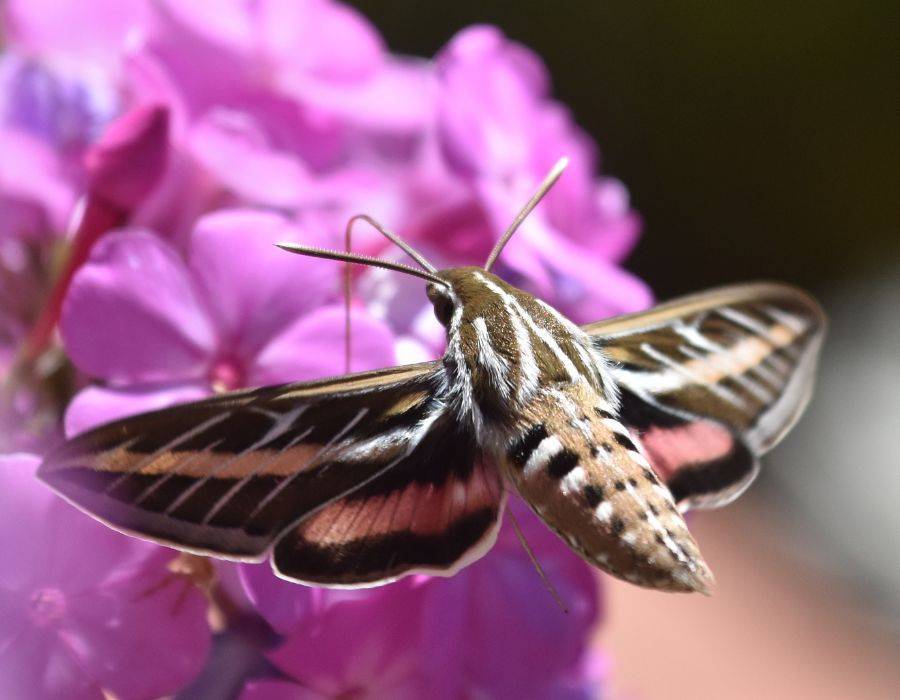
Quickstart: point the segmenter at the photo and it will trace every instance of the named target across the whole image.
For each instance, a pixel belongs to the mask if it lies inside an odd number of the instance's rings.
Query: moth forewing
[[[825,316],[816,302],[801,290],[779,283],[759,283],[722,288],[664,304],[650,311],[586,326],[599,350],[617,362],[612,373],[622,390],[622,418],[641,438],[647,456],[668,483],[681,507],[719,507],[733,500],[749,486],[758,471],[758,458],[776,444],[799,418],[811,395],[816,364],[826,325]]]
[[[463,447],[459,426],[435,391],[442,370],[438,363],[425,363],[331,380],[235,393],[117,421],[74,438],[44,461],[38,476],[63,496],[114,528],[193,552],[243,560],[260,560],[281,537],[276,563],[286,576],[325,583],[366,583],[396,577],[423,567],[446,568],[480,550],[496,531],[503,490],[486,482],[484,467],[476,467],[477,449],[471,436]],[[299,542],[299,521],[320,523],[322,513],[336,514],[338,506],[358,510],[352,526],[335,518],[325,533],[317,529],[319,571],[306,570],[302,552],[293,553],[288,543]],[[435,508],[453,537],[435,529]],[[367,556],[347,557],[347,551],[359,550]],[[402,551],[390,550],[389,534]],[[338,570],[336,562],[353,568]]]

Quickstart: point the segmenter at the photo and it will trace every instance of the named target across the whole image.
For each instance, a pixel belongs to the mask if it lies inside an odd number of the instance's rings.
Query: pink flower
[[[14,357],[21,355],[21,346],[35,335],[34,325],[42,310],[51,282],[48,272],[59,262],[60,242],[68,230],[78,192],[85,182],[81,158],[108,118],[113,107],[106,92],[78,74],[71,74],[31,54],[28,58],[10,49],[0,56],[0,249],[0,369],[6,381],[0,403],[0,446],[10,449],[36,448],[54,432],[61,409],[52,393],[43,389],[27,371],[18,371],[15,377],[7,377]],[[43,323],[36,342],[28,347],[43,351],[53,324]]]
[[[0,528],[3,559],[0,568],[0,697],[23,699],[103,700],[105,690],[123,699],[157,697],[174,693],[197,675],[211,646],[204,597],[189,583],[172,578],[166,567],[173,552],[122,536],[89,519],[58,499],[33,477],[39,459],[24,454],[0,458],[0,511],[12,527]]]
[[[630,208],[624,188],[616,180],[596,178],[596,146],[573,122],[565,107],[549,99],[549,80],[540,59],[522,46],[508,41],[497,28],[482,26],[463,31],[454,38],[437,57],[439,88],[437,125],[440,146],[450,168],[472,184],[478,204],[487,216],[487,228],[495,239],[503,231],[556,160],[565,155],[571,160],[567,171],[542,204],[525,223],[500,260],[514,277],[581,321],[637,310],[649,304],[651,298],[645,285],[616,266],[634,244],[640,223]]]
[[[63,234],[71,215],[77,191],[85,183],[81,159],[88,146],[98,135],[117,107],[107,85],[94,83],[86,76],[78,74],[71,75],[34,57],[26,57],[8,48],[0,57],[0,153],[0,236],[26,236],[32,240],[48,240]]]
[[[347,697],[363,693],[368,697],[417,698],[427,695],[424,676],[420,673],[421,656],[418,647],[418,616],[422,601],[422,593],[414,583],[405,581],[382,588],[365,592],[299,591],[298,597],[307,603],[306,614],[300,617],[295,631],[280,648],[268,655],[277,668],[290,677],[291,681],[261,681],[250,683],[242,695],[243,699]]]
[[[95,144],[86,152],[84,161],[88,179],[88,192],[125,212],[131,211],[148,197],[149,193],[156,187],[166,168],[169,151],[169,112],[166,106],[151,104],[136,107],[111,123]]]
[[[414,66],[389,54],[376,30],[362,15],[348,6],[326,0],[265,0],[257,3],[230,2],[212,7],[201,4],[163,3],[156,5],[156,27],[147,33],[146,58],[156,63],[173,80],[193,114],[199,115],[213,105],[228,105],[249,95],[269,92],[291,98],[312,115],[337,118],[353,124],[385,130],[405,130],[418,127],[427,114],[421,98],[422,78]],[[218,79],[224,68],[231,77],[227,82]]]
[[[375,696],[420,697],[427,690],[428,697],[590,697],[589,686],[598,681],[590,666],[596,661],[584,651],[599,615],[597,581],[585,564],[516,499],[511,506],[522,524],[526,538],[569,611],[562,612],[545,586],[507,521],[494,548],[485,557],[450,579],[420,576],[377,589],[357,591],[310,589],[275,579],[267,565],[241,565],[241,573],[249,598],[277,631],[287,635],[286,643],[269,655],[274,664],[294,681],[259,681],[249,685],[244,697],[249,699],[336,696],[366,689]]]
[[[57,2],[53,0],[11,0],[3,5],[3,23],[7,40],[11,45],[27,54],[46,56],[73,69],[77,67],[88,73],[93,73],[102,68],[104,72],[114,72],[119,69],[118,60],[129,42],[138,39],[135,35],[150,20],[146,0],[118,0],[112,3],[101,0],[86,0],[82,2]]]
[[[553,697],[561,680],[573,678],[583,664],[586,645],[599,618],[598,583],[592,572],[572,551],[516,498],[508,506],[518,519],[528,542],[569,612],[564,614],[550,594],[514,533],[508,514],[497,543],[488,555],[451,579],[432,578],[427,582],[420,651],[423,665],[433,686],[447,688],[447,697],[467,697],[480,690],[490,697]]]
[[[348,216],[368,212],[423,250],[438,265],[479,264],[557,157],[569,155],[571,167],[504,252],[495,271],[583,321],[648,305],[647,287],[620,268],[641,227],[622,183],[600,174],[597,146],[552,97],[549,75],[539,57],[488,26],[460,32],[433,61],[391,55],[376,29],[358,11],[332,0],[224,0],[213,5],[159,0],[9,1],[2,9],[6,51],[0,65],[0,302],[0,355],[0,369],[13,356],[36,315],[27,302],[47,285],[41,269],[51,242],[68,227],[76,199],[88,202],[75,242],[76,268],[93,248],[67,289],[60,325],[64,347],[84,387],[71,402],[65,423],[70,434],[116,417],[235,388],[342,374],[344,331],[339,264],[286,255],[271,244],[284,239],[335,248]],[[588,568],[517,503],[513,505],[543,566],[571,610],[566,616],[557,608],[507,525],[492,553],[451,579],[419,577],[373,591],[312,590],[276,580],[266,565],[239,567],[244,586],[256,609],[283,638],[269,658],[285,677],[248,684],[245,697],[306,697],[367,692],[391,697],[420,696],[438,687],[448,697],[581,697],[594,694],[598,658],[586,650],[599,614],[596,583]],[[418,280],[380,271],[355,269],[354,371],[438,356],[445,341]],[[130,691],[99,674],[85,686],[73,672],[59,682],[60,694],[102,687],[128,699]],[[356,250],[400,259],[403,255],[362,225],[353,238]],[[15,405],[15,430],[39,415],[30,393]],[[111,552],[158,550],[108,532]],[[0,639],[0,659],[30,653]],[[121,581],[105,558],[96,580]],[[72,621],[59,639],[91,634]],[[55,620],[54,594],[37,596]],[[151,692],[173,693],[175,683]],[[81,516],[59,505],[73,522]]]
[[[18,52],[14,46],[0,57],[0,120],[8,128],[27,133],[40,140],[59,154],[76,178],[81,155],[118,109],[118,102],[109,84],[97,80],[89,73],[69,69],[45,56],[41,56],[29,51]]]
[[[157,236],[138,230],[117,233],[102,240],[73,280],[63,310],[61,327],[66,348],[75,365],[88,376],[104,379],[106,386],[88,387],[75,398],[66,417],[69,434],[115,417],[208,395],[212,390],[262,385],[339,374],[343,371],[344,307],[327,303],[335,298],[340,267],[334,263],[289,255],[272,245],[279,240],[299,240],[300,232],[281,215],[232,209],[209,215],[197,221],[185,258]],[[361,370],[393,364],[392,334],[383,325],[356,313],[354,320],[354,367]]]
[[[50,145],[31,134],[0,126],[0,151],[4,155],[0,162],[0,237],[4,240],[19,240],[25,243],[48,243],[63,233],[75,199],[73,189],[59,155]]]
[[[168,111],[159,105],[135,108],[113,122],[97,143],[86,151],[84,161],[87,179],[87,188],[66,257],[28,338],[28,355],[32,360],[44,351],[58,322],[62,302],[73,274],[84,262],[95,242],[111,229],[125,225],[138,205],[154,190],[162,176],[168,156]]]

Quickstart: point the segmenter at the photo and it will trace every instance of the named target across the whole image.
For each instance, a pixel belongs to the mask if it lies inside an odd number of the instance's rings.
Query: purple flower
[[[28,354],[31,359],[39,356],[46,348],[58,323],[62,303],[74,272],[84,263],[95,242],[108,231],[126,224],[135,209],[158,184],[164,170],[168,154],[168,110],[157,105],[134,109],[113,122],[97,143],[86,151],[84,160],[88,189],[82,200],[71,241],[62,264],[28,338]]]
[[[373,127],[379,130],[407,130],[418,127],[429,113],[422,100],[423,74],[414,65],[388,54],[378,33],[364,17],[352,8],[329,0],[263,0],[257,3],[229,3],[213,7],[202,4],[160,3],[153,5],[155,27],[145,30],[146,42],[137,61],[150,61],[171,79],[192,114],[200,115],[214,105],[228,105],[254,95],[277,94],[293,99],[313,117],[336,117],[364,128]],[[227,82],[220,79],[223,71],[231,77]]]
[[[451,579],[432,578],[427,582],[420,651],[423,667],[434,685],[446,688],[448,697],[467,697],[480,691],[489,697],[553,697],[562,679],[572,679],[582,666],[587,643],[599,618],[598,583],[590,569],[516,498],[508,506],[520,522],[525,537],[569,612],[564,614],[550,594],[516,536],[507,516],[497,543],[489,554]]]
[[[423,697],[425,679],[419,671],[421,657],[417,647],[418,629],[417,619],[422,602],[422,591],[415,583],[405,581],[372,591],[356,592],[300,590],[297,596],[307,604],[306,614],[300,616],[295,632],[279,649],[267,656],[292,681],[262,681],[249,684],[243,695],[243,699],[349,697],[363,693],[370,697],[412,698]]]
[[[0,238],[5,240],[18,239],[27,242],[47,242],[63,234],[75,200],[74,192],[59,155],[50,146],[33,135],[17,130],[13,130],[0,126],[0,151],[4,155],[0,162]]]
[[[565,614],[550,595],[507,521],[495,546],[486,556],[450,579],[420,576],[377,589],[357,591],[310,589],[276,579],[267,565],[241,565],[241,574],[249,597],[273,627],[288,638],[269,658],[294,681],[259,681],[249,685],[244,698],[305,698],[314,693],[337,696],[365,689],[393,697],[418,697],[427,689],[430,697],[591,697],[590,686],[598,681],[595,658],[585,650],[599,616],[597,581],[585,564],[516,499],[511,505],[530,545],[569,611]]]
[[[88,178],[88,189],[91,194],[126,212],[131,211],[147,198],[157,185],[167,166],[169,127],[170,118],[168,109],[161,105],[142,105],[131,110],[110,124],[99,140],[85,154],[85,167]]]
[[[54,261],[54,253],[71,211],[75,196],[60,155],[49,145],[33,134],[0,126],[0,264],[0,379],[7,380],[0,395],[0,450],[31,449],[36,440],[52,431],[59,408],[45,405],[39,388],[29,385],[27,378],[11,377],[10,371],[23,343],[28,336],[47,291],[49,270]]]
[[[91,259],[74,276],[63,310],[61,328],[66,348],[75,365],[85,374],[105,380],[106,386],[85,388],[75,399],[66,417],[69,434],[111,418],[205,395],[213,391],[340,374],[343,370],[344,307],[329,303],[335,296],[340,267],[334,263],[289,255],[272,245],[279,240],[298,240],[301,233],[287,220],[275,214],[232,209],[209,215],[196,222],[185,259],[165,241],[146,231],[132,230],[109,235],[95,246]],[[354,367],[360,370],[393,364],[392,336],[385,326],[357,313],[354,318]]]
[[[191,584],[173,577],[166,568],[174,553],[121,535],[91,520],[57,498],[33,477],[39,459],[25,454],[0,458],[0,509],[9,527],[0,528],[3,559],[0,568],[0,696],[7,698],[103,699],[105,690],[123,699],[160,697],[177,691],[198,673],[209,651],[210,634],[206,619],[206,600]]]
[[[512,275],[579,320],[590,320],[610,314],[638,310],[651,302],[645,285],[616,267],[634,243],[640,222],[630,208],[625,190],[616,180],[595,178],[597,152],[592,141],[574,125],[565,107],[549,99],[549,81],[544,66],[532,52],[507,40],[496,27],[473,27],[458,34],[437,57],[439,88],[437,127],[440,146],[449,168],[472,184],[478,204],[486,215],[490,240],[499,236],[559,156],[568,155],[571,161],[565,175],[527,221],[503,254],[502,262]]]
[[[52,390],[40,385],[40,375],[21,363],[14,376],[7,376],[24,342],[29,341],[30,357],[36,357],[45,347],[55,321],[54,308],[62,295],[49,293],[51,271],[57,267],[79,192],[86,179],[81,158],[116,106],[110,92],[86,75],[68,70],[45,57],[9,49],[0,56],[0,258],[0,365],[5,384],[0,401],[0,445],[8,449],[35,448],[56,430],[61,408]],[[34,329],[39,318],[48,318],[39,332]]]
[[[582,321],[643,307],[651,300],[645,286],[620,267],[641,228],[623,184],[600,173],[597,147],[552,96],[550,78],[539,57],[488,26],[460,32],[433,61],[391,55],[376,29],[358,11],[332,0],[230,0],[210,5],[158,0],[10,1],[2,8],[6,52],[0,60],[0,316],[0,369],[5,369],[35,318],[28,301],[46,288],[46,252],[70,224],[75,201],[82,199],[91,235],[72,237],[77,255],[101,236],[68,288],[58,327],[82,388],[68,407],[66,428],[71,434],[116,417],[201,397],[226,389],[342,374],[344,326],[339,264],[287,255],[271,244],[282,239],[335,248],[348,216],[367,212],[417,246],[437,265],[479,264],[557,157],[570,156],[569,170],[504,251],[495,271]],[[369,592],[308,589],[277,580],[267,565],[218,567],[240,577],[254,607],[284,639],[269,658],[285,677],[248,684],[246,698],[317,696],[361,693],[418,697],[438,687],[446,697],[586,697],[598,681],[598,657],[587,650],[599,613],[595,579],[588,568],[528,512],[513,503],[539,559],[571,610],[566,616],[556,607],[507,524],[492,552],[451,579],[417,577]],[[445,336],[426,301],[421,281],[381,270],[354,270],[354,371],[436,357]],[[56,676],[55,652],[46,677],[68,696],[101,687],[123,697],[173,692],[175,684],[133,693],[103,676],[79,686],[81,676]],[[403,255],[363,224],[354,233],[354,250],[400,259]],[[154,562],[162,550],[107,532],[110,552],[148,552],[140,562]],[[27,392],[15,403],[16,430],[39,415]],[[128,558],[116,574],[107,559],[94,573],[105,585],[132,571]],[[0,658],[44,659],[0,638]],[[37,608],[56,620],[55,593],[37,596]],[[90,633],[71,620],[60,640]],[[88,519],[58,505],[74,521],[99,531]],[[71,547],[70,558],[107,556]]]
[[[98,136],[104,125],[115,113],[118,107],[116,98],[109,84],[96,80],[90,73],[74,71],[9,51],[0,58],[0,121],[7,127],[30,134],[39,139],[68,160],[71,167],[77,169],[79,157],[86,147]]]
[[[56,2],[52,0],[11,0],[3,6],[3,24],[9,44],[29,55],[42,55],[73,68],[79,68],[89,73],[101,69],[105,72],[114,72],[120,67],[118,61],[130,42],[137,41],[140,31],[150,20],[146,0],[118,0],[112,3],[101,0],[85,0],[81,2]]]

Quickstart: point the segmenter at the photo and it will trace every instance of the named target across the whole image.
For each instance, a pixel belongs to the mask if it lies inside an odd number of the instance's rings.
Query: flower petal
[[[489,174],[505,176],[526,171],[530,162],[531,151],[541,136],[535,121],[548,87],[546,70],[536,56],[523,47],[507,40],[497,28],[485,26],[478,26],[459,32],[440,53],[437,60],[440,89],[438,101],[438,128],[442,147],[450,165],[462,175]]]
[[[359,11],[339,3],[327,1],[264,0],[260,3],[256,19],[265,52],[279,63],[281,69],[292,74],[307,74],[325,81],[352,83],[368,76],[380,66],[385,54],[383,42],[375,29]]]
[[[259,385],[336,376],[345,373],[344,341],[345,337],[344,307],[340,306],[329,306],[312,313],[298,321],[281,333],[261,351],[249,375],[250,385]],[[352,336],[351,371],[360,371],[392,366],[395,360],[393,335],[386,325],[355,309],[351,312]]]
[[[202,399],[211,392],[207,383],[187,383],[183,384],[150,387],[112,388],[93,386],[86,387],[73,398],[66,410],[64,422],[66,435],[70,437],[113,420],[182,403]]]
[[[275,680],[256,680],[246,683],[240,696],[240,700],[321,700],[322,696],[319,692],[289,681]]]
[[[189,264],[195,275],[219,332],[221,351],[248,362],[256,353],[280,331],[310,309],[316,308],[336,287],[340,268],[333,262],[287,254],[273,245],[280,241],[298,241],[302,234],[286,219],[276,214],[245,209],[221,210],[201,218],[197,223],[190,243]],[[315,244],[307,235],[304,242]]]
[[[299,624],[308,618],[314,606],[315,591],[309,587],[289,582],[277,577],[268,563],[239,565],[240,579],[247,596],[256,609],[277,632],[285,634],[296,628]]]
[[[23,532],[30,532],[32,527],[45,519],[48,510],[56,499],[51,491],[36,480],[35,473],[41,458],[27,454],[16,454],[7,456],[0,456],[0,510],[7,526],[0,527],[0,549],[3,553],[0,568],[0,588],[11,591],[20,589],[33,579],[33,574],[41,555],[31,537],[23,537]],[[8,526],[14,523],[15,527]]]
[[[141,0],[118,0],[113,3],[102,0],[86,0],[76,3],[60,3],[55,0],[12,0],[6,10],[8,41],[35,53],[42,52],[87,60],[96,60],[98,65],[114,65],[123,48],[126,38],[134,38],[135,31],[146,22],[146,3]]]
[[[550,271],[553,279],[551,300],[557,308],[578,323],[591,322],[614,315],[634,312],[647,308],[652,302],[653,298],[648,286],[640,279],[609,261],[592,255],[576,244],[566,240],[533,237],[524,242],[524,247],[531,247],[542,257]]]
[[[380,588],[363,591],[336,593],[338,600],[325,607],[315,620],[316,624],[299,625],[285,643],[268,656],[277,667],[327,697],[341,697],[365,690],[370,697],[413,698],[428,696],[420,681],[420,650],[416,642],[417,625],[415,621],[421,602],[421,596],[414,582],[404,581]]]
[[[16,639],[14,643],[0,649],[0,697],[6,698],[52,700],[104,700],[104,695],[98,683],[80,665],[73,651],[60,641],[55,629],[29,626]]]
[[[555,678],[563,678],[578,666],[597,617],[597,581],[590,568],[573,553],[518,500],[514,499],[508,506],[514,510],[529,544],[569,610],[568,616],[561,613],[507,521],[493,550],[486,556],[450,579],[431,579],[426,583],[420,654],[433,686],[451,688],[448,694],[465,695],[476,687],[487,697],[526,697]],[[446,649],[457,649],[453,658],[445,658]]]
[[[14,234],[38,239],[63,232],[74,202],[72,187],[64,178],[62,165],[58,157],[47,144],[24,132],[0,128],[0,152],[4,153],[0,161],[0,212],[3,216],[4,236]]]
[[[563,289],[566,285],[565,281],[558,283],[559,308],[577,323],[588,323],[612,316],[644,310],[652,305],[654,298],[652,292],[646,283],[629,271],[620,268],[611,263],[601,261],[594,263],[589,269],[573,270],[564,268],[566,275],[571,275],[568,279],[571,289]]]
[[[207,3],[192,3],[199,9],[199,13],[183,9],[183,3],[167,1],[148,3],[152,16],[152,29],[144,32],[146,39],[138,50],[147,53],[158,71],[165,74],[170,87],[175,87],[183,106],[195,117],[218,104],[227,104],[231,97],[252,87],[259,80],[260,68],[248,53],[249,46],[245,44],[246,30],[238,28],[237,35],[230,30],[220,31],[228,22],[213,28],[201,21],[211,13],[206,11]],[[244,13],[234,2],[218,3],[212,12],[222,13],[240,22]]]
[[[310,185],[310,177],[299,158],[289,152],[279,151],[267,143],[267,138],[247,113],[219,108],[212,110],[200,120],[192,130],[190,137],[191,152],[224,185],[246,201],[282,208],[295,206],[303,200],[304,194]],[[234,163],[241,163],[240,167],[234,167]]]
[[[176,690],[198,671],[208,648],[209,634],[205,619],[205,598],[195,589],[163,588],[142,596],[166,571],[164,565],[175,555],[170,551],[114,532],[60,500],[33,476],[37,458],[19,454],[0,460],[0,506],[6,517],[14,518],[18,528],[0,528],[0,544],[4,552],[0,574],[4,594],[0,599],[5,614],[0,619],[0,640],[8,640],[9,626],[18,626],[19,633],[12,643],[0,645],[0,688],[26,687],[32,690],[24,695],[0,693],[4,697],[101,697],[101,685],[124,697],[156,697]],[[148,653],[153,654],[154,664],[142,663]]]
[[[157,546],[116,532],[79,511],[56,496],[34,476],[37,458],[17,455],[0,460],[0,508],[18,527],[0,529],[0,545],[4,554],[0,571],[0,582],[9,590],[27,590],[31,587],[49,586],[68,591],[90,589],[112,572],[126,570],[156,551]],[[22,532],[29,532],[28,537],[22,537]]]
[[[139,569],[148,558],[164,550],[157,544],[120,533],[94,519],[55,495],[39,521],[32,514],[31,543],[40,554],[40,559],[31,572],[39,585],[59,589],[69,598],[94,595],[99,586]],[[35,479],[36,487],[49,491],[47,487]]]
[[[148,231],[112,232],[94,246],[90,260],[74,275],[63,309],[60,325],[67,351],[75,364],[87,374],[120,384],[187,379],[204,375],[214,343],[212,329],[202,308],[189,275],[178,255],[170,246]]]
[[[327,114],[332,114],[351,124],[377,132],[414,132],[427,127],[435,107],[434,85],[426,63],[414,60],[392,59],[366,79],[350,84],[343,84],[331,81],[324,81],[293,73],[287,73],[281,76],[281,83],[286,91],[312,103],[319,110]]]
[[[177,554],[159,547],[158,552],[130,575],[118,578],[85,595],[72,597],[66,635],[67,640],[78,651],[82,666],[118,697],[151,698],[167,696],[183,687],[199,673],[209,652],[211,637],[206,618],[207,602],[201,591],[190,580],[172,575],[165,566]]]

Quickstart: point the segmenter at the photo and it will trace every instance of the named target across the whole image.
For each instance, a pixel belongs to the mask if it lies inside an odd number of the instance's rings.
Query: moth
[[[682,516],[687,509],[724,506],[747,488],[759,471],[759,458],[782,438],[807,405],[826,320],[814,299],[792,287],[772,282],[731,286],[679,299],[648,310],[579,327],[547,304],[489,272],[508,240],[564,170],[564,159],[558,163],[495,246],[484,266],[438,270],[396,235],[374,225],[418,262],[420,268],[354,254],[283,244],[292,252],[384,267],[423,278],[437,319],[446,328],[447,350],[440,360],[303,383],[240,391],[115,421],[70,439],[44,461],[38,475],[61,496],[112,528],[194,553],[245,562],[269,558],[278,576],[310,585],[375,586],[416,572],[449,576],[486,553],[497,537],[508,485],[583,559],[608,573],[643,586],[670,591],[708,591],[713,578]]]

